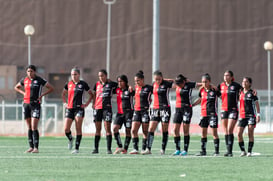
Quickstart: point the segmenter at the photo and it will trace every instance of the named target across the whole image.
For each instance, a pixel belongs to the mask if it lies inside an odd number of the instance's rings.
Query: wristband
[[[255,115],[260,117],[260,113],[258,113]]]

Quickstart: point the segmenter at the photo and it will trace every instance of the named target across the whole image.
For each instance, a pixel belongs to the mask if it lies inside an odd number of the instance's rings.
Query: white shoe
[[[68,141],[68,149],[71,150],[72,150],[73,146],[74,138],[73,136],[71,141]]]
[[[143,155],[147,155],[151,154],[151,151],[148,149],[144,150],[142,150],[141,153]]]
[[[79,154],[79,150],[75,149],[75,150],[70,153],[72,154]]]
[[[243,157],[247,155],[248,154],[244,151],[242,151],[240,155],[240,157]]]
[[[120,147],[116,148],[116,149],[113,154],[117,154],[121,153],[124,149],[122,148],[118,148]]]
[[[138,150],[134,149],[128,154],[139,154]]]
[[[247,155],[247,157],[251,157],[252,155],[252,153],[248,152]]]

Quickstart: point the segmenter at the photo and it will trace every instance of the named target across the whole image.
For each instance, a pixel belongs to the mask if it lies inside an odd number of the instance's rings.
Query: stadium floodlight
[[[28,38],[28,65],[32,64],[31,63],[31,36],[34,35],[35,31],[35,29],[33,25],[26,25],[24,28],[24,32],[25,34]]]
[[[157,70],[159,70],[160,66],[160,55],[159,51],[160,47],[160,28],[160,0],[153,0],[153,44],[152,51],[153,49],[152,60],[152,80],[153,78],[153,72]]]
[[[268,41],[267,40],[264,44],[264,48],[267,52],[268,69],[268,121],[270,126],[269,127],[270,130],[269,130],[271,133],[271,77],[270,73],[271,75],[270,64],[270,52],[273,48],[273,46],[272,42]]]
[[[107,42],[106,59],[106,69],[108,73],[108,76],[110,76],[110,51],[111,35],[111,5],[112,5],[116,3],[116,0],[103,0],[104,4],[108,5],[108,10],[107,27]]]

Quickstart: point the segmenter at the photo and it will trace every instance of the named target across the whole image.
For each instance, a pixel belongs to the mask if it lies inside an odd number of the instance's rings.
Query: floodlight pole
[[[31,65],[31,36],[34,35],[35,31],[35,29],[33,25],[26,25],[24,28],[24,32],[25,34],[28,38],[28,65]]]
[[[152,66],[152,74],[157,70],[159,70],[160,66],[158,65],[160,65],[159,61],[160,61],[159,57],[160,55],[159,51],[160,45],[160,10],[160,0],[153,0],[153,49]],[[153,78],[153,75],[152,76]]]

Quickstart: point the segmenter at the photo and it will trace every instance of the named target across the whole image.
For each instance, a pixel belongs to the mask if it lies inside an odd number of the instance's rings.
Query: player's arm
[[[255,102],[257,114],[256,113],[257,120],[256,118],[258,124],[260,121],[260,110],[259,101],[258,100],[256,101]]]
[[[191,105],[194,106],[195,106],[201,103],[201,98],[199,98]]]
[[[90,103],[92,101],[93,95],[92,91],[90,90],[88,91],[89,97],[86,103],[84,105],[83,103],[83,108],[87,107]]]
[[[54,90],[53,86],[49,83],[47,82],[45,85],[45,86],[47,89],[47,91],[43,92],[39,98],[37,99],[40,100],[41,100],[42,97],[54,91]]]
[[[66,101],[66,96],[68,92],[65,88],[64,90],[63,88],[62,95],[63,104],[64,104],[68,103]]]
[[[95,93],[94,91],[93,96],[92,108],[95,109],[96,95],[96,91]]]
[[[16,84],[14,88],[15,91],[23,95],[24,97],[25,93],[22,89],[22,86],[20,82]]]

